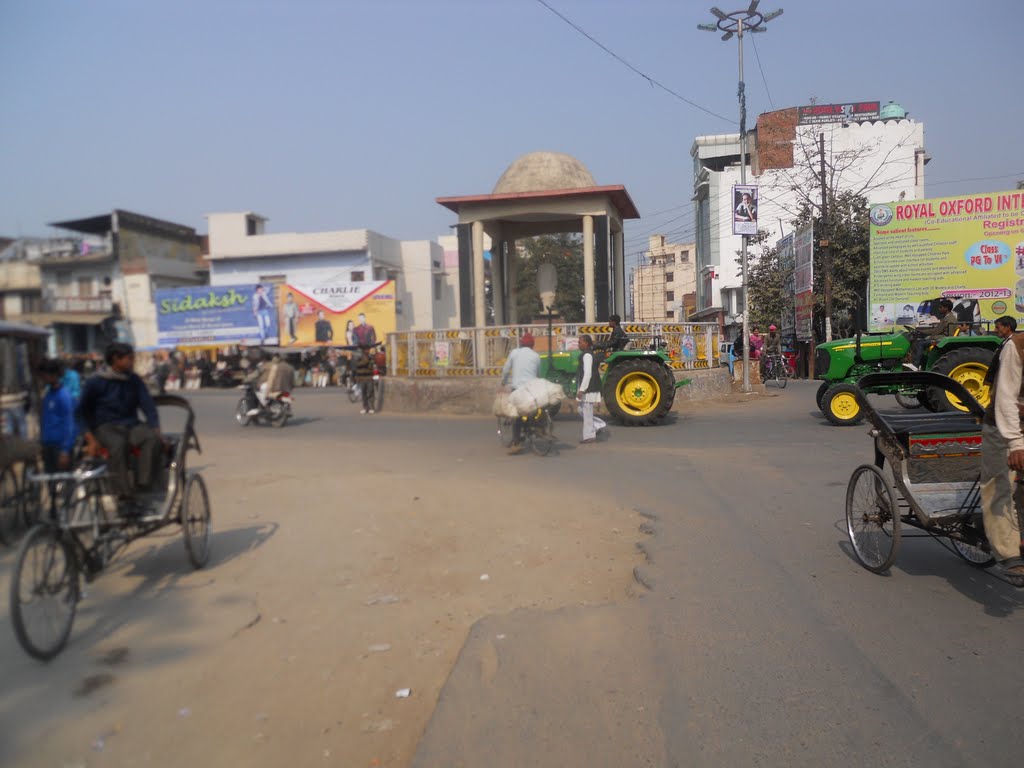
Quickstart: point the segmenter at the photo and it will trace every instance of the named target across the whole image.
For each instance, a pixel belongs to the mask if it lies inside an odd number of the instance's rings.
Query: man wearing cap
[[[520,346],[509,354],[502,371],[502,386],[510,385],[513,391],[525,385],[532,380],[538,377],[540,357],[534,350],[535,338],[527,331],[520,338],[519,342]],[[515,419],[513,429],[512,449],[518,449],[521,443],[521,428],[520,419]]]

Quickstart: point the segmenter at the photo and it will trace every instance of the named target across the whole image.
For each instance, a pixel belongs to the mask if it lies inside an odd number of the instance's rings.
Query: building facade
[[[320,280],[351,282],[395,280],[396,286],[396,326],[398,330],[441,328],[448,327],[455,310],[455,295],[444,286],[444,251],[439,243],[428,241],[400,241],[366,229],[302,233],[266,233],[266,218],[253,212],[208,214],[210,284],[216,286],[256,283],[278,285],[293,281],[313,282]]]
[[[669,243],[664,235],[657,234],[649,237],[649,243],[645,261],[633,270],[631,281],[632,319],[637,322],[681,322],[687,320],[696,309],[696,276],[695,243]]]
[[[747,183],[758,185],[758,229],[768,232],[771,244],[793,231],[792,221],[798,216],[802,206],[820,203],[820,142],[824,136],[827,184],[833,192],[850,191],[864,195],[870,203],[924,198],[924,167],[929,159],[924,150],[924,124],[911,119],[900,106],[890,103],[865,120],[836,108],[829,116],[806,117],[811,112],[826,113],[839,104],[789,108],[761,115],[748,137]],[[693,161],[696,240],[697,308],[693,320],[720,323],[727,338],[733,339],[742,323],[744,308],[740,262],[741,236],[732,234],[733,210],[732,186],[740,183],[740,134],[698,136],[690,149]]]
[[[35,263],[39,270],[41,294],[40,302],[35,311],[21,314],[24,321],[52,329],[52,353],[75,354],[97,351],[112,340],[126,341],[143,350],[156,345],[156,309],[152,298],[156,289],[205,283],[205,271],[200,259],[199,239],[194,228],[118,209],[108,214],[51,224],[74,234],[65,237],[42,240],[32,246],[34,252],[27,261]]]

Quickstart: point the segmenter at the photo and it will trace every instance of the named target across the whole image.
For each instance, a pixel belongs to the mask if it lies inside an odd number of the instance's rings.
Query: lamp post
[[[782,9],[763,14],[757,10],[760,0],[751,0],[749,7],[745,9],[726,13],[714,6],[710,10],[717,20],[716,24],[699,24],[698,29],[711,32],[722,32],[722,41],[728,41],[735,35],[738,41],[739,61],[739,71],[738,94],[740,118],[739,125],[741,158],[740,171],[740,185],[746,185],[747,142],[746,137],[746,109],[743,58],[743,32],[762,33],[766,31],[765,23],[783,14]],[[748,272],[747,235],[741,235],[741,259],[742,271],[741,284],[743,300],[743,392],[750,392],[749,359],[749,307],[747,291]]]
[[[553,323],[553,315],[558,279],[557,270],[553,264],[547,262],[539,266],[537,276],[538,291],[542,305],[548,316],[548,371],[551,372],[553,341],[552,335]]]

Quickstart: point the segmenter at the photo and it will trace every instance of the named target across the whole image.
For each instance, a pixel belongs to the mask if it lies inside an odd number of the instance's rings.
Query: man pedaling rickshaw
[[[99,458],[106,452],[111,489],[125,505],[128,512],[134,511],[135,492],[159,491],[152,486],[159,480],[163,449],[158,413],[154,401],[141,377],[134,373],[134,351],[131,345],[115,342],[105,349],[106,367],[87,381],[83,387],[78,412],[85,430],[86,454]],[[129,469],[128,452],[137,450],[138,454],[134,475]],[[145,422],[139,419],[140,409],[145,417]]]

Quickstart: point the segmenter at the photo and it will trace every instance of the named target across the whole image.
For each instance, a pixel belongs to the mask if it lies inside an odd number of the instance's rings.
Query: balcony
[[[52,313],[100,313],[108,316],[112,311],[113,303],[111,297],[47,297],[43,303],[45,312]]]

